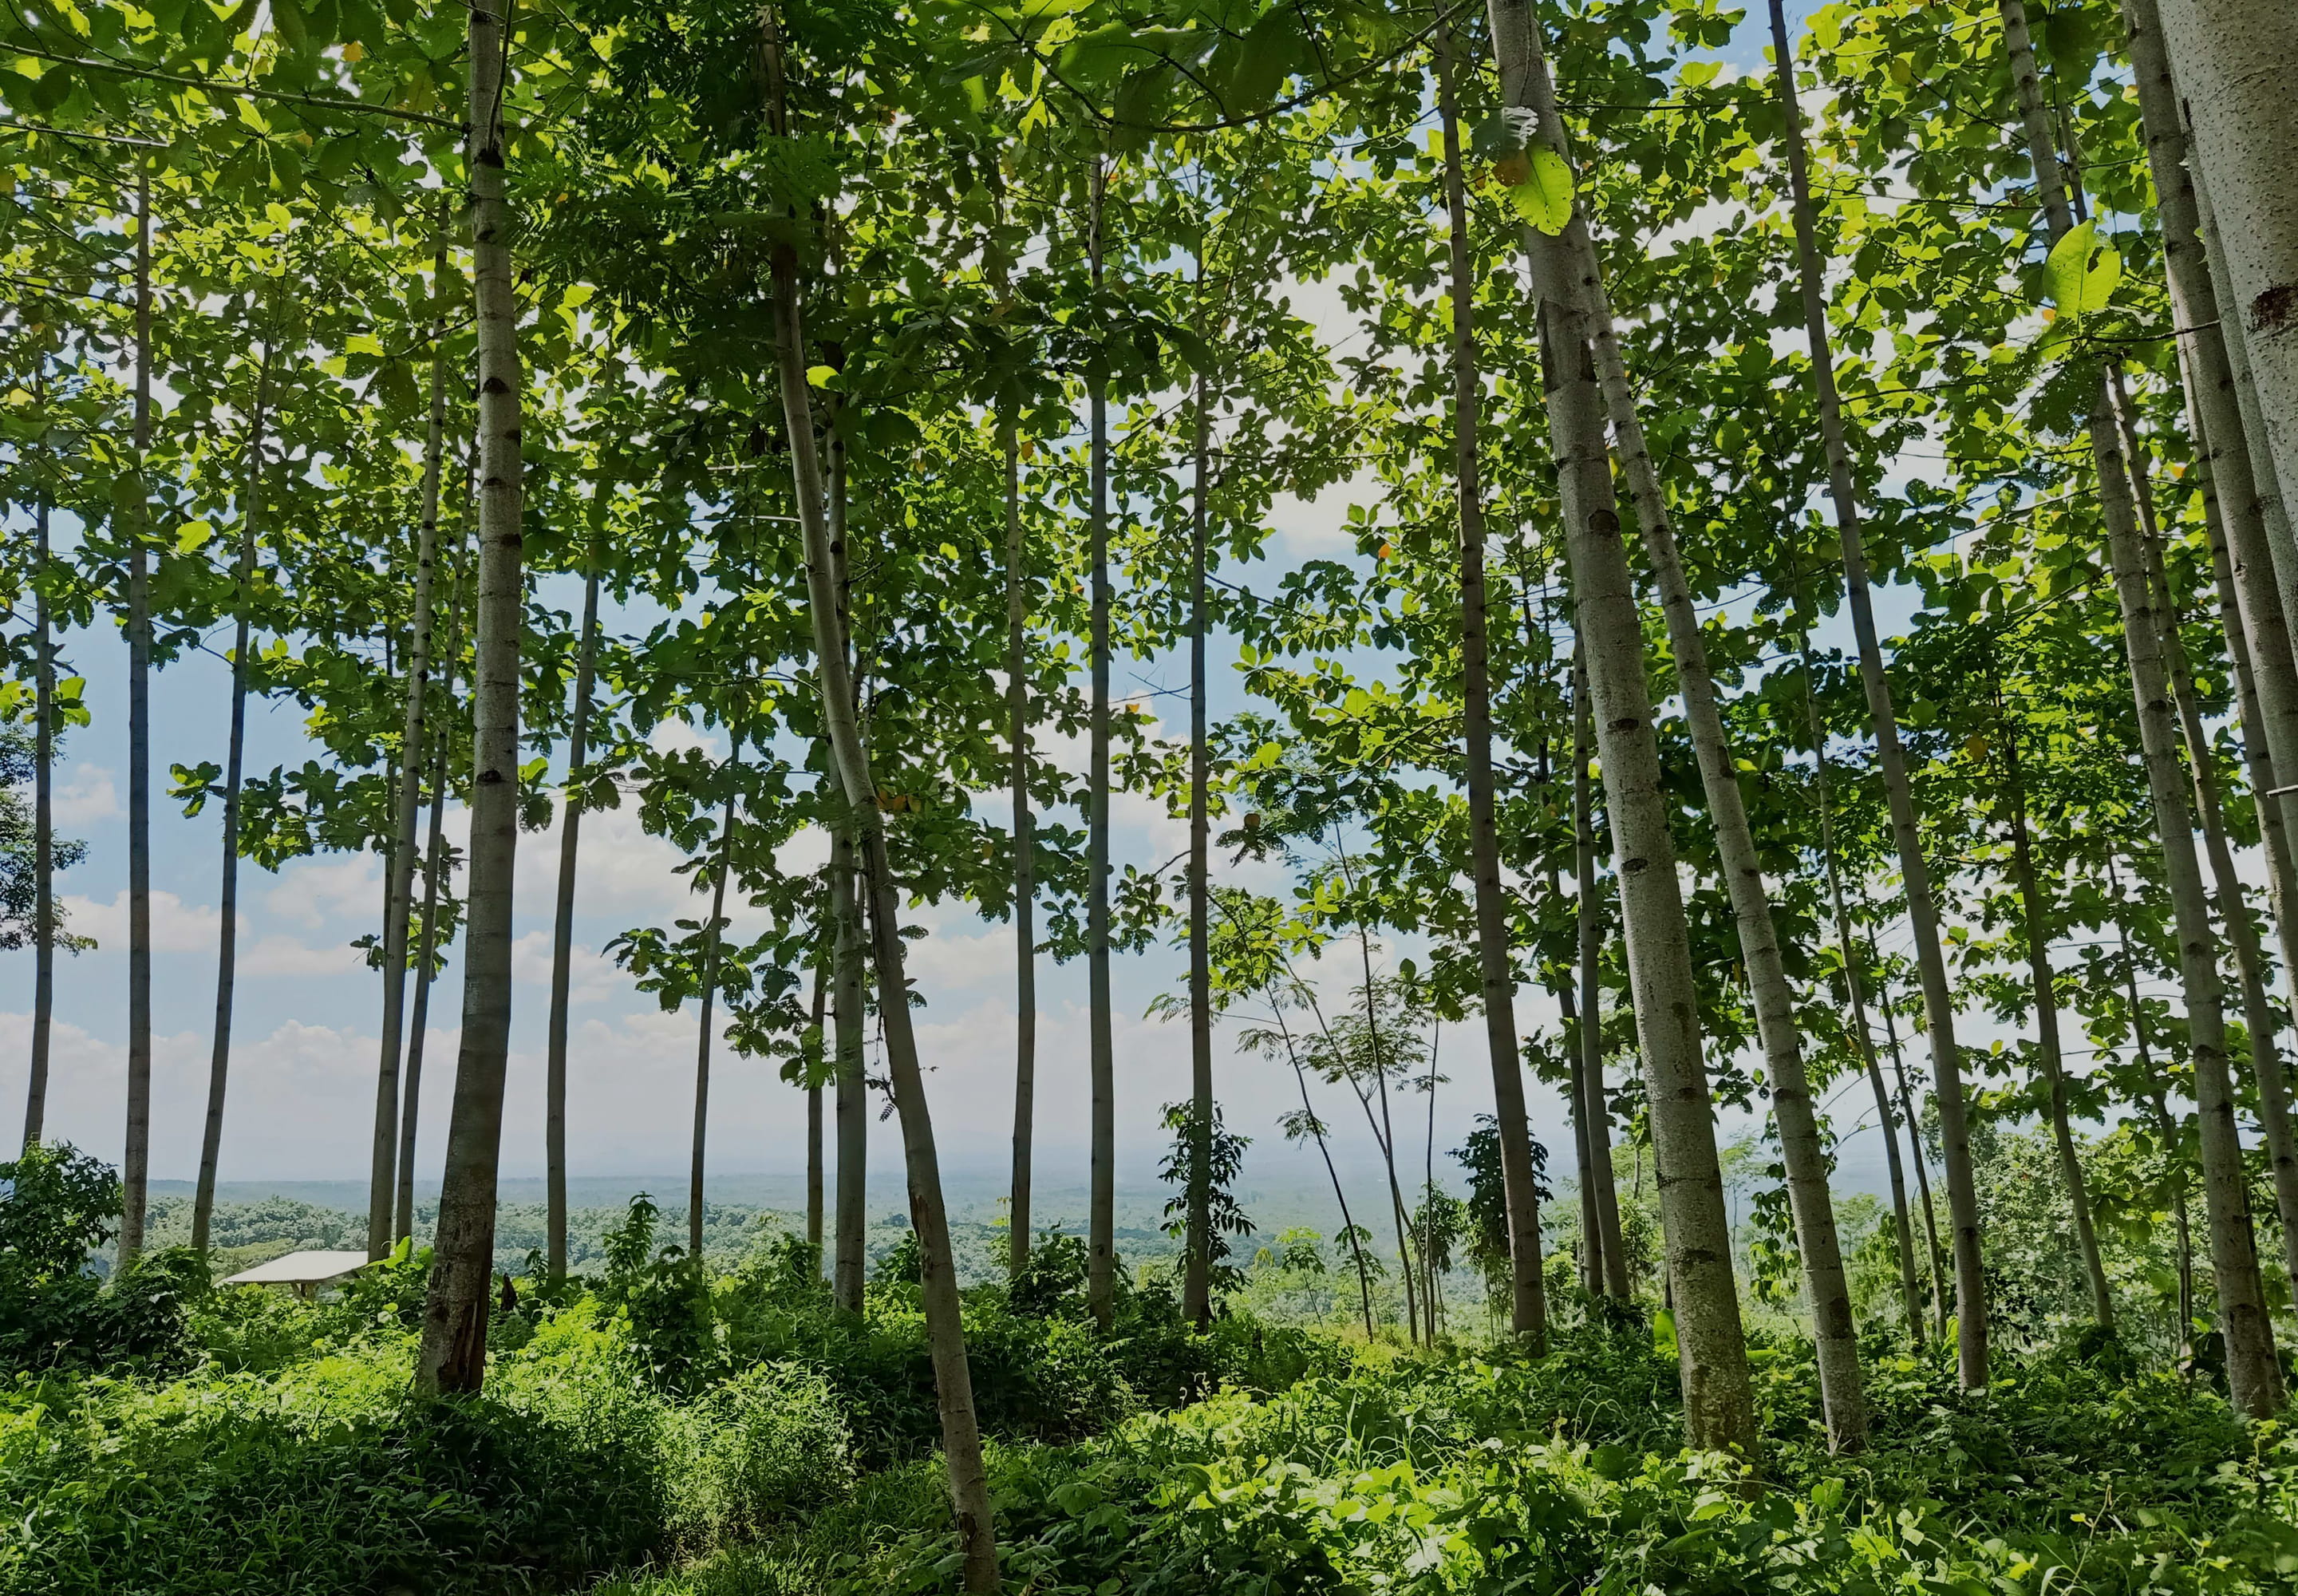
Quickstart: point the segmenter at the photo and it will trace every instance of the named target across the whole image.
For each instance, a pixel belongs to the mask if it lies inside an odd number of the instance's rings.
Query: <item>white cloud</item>
[[[154,952],[192,952],[214,948],[219,914],[213,906],[186,906],[175,893],[154,890],[150,898],[153,946]],[[126,953],[128,940],[128,893],[122,889],[109,904],[69,893],[62,899],[70,928],[77,934],[94,938],[104,952]]]
[[[296,861],[281,871],[279,882],[266,894],[266,906],[272,914],[306,927],[318,928],[332,917],[345,916],[379,923],[382,914],[383,880],[380,858],[369,854],[330,856],[321,860]]]
[[[55,824],[67,828],[85,826],[95,822],[120,816],[123,812],[112,769],[86,763],[75,763],[68,775],[55,784],[52,797]]]
[[[571,1003],[589,1003],[602,1000],[627,988],[627,978],[599,951],[577,945],[571,949],[569,997]],[[536,930],[517,938],[512,947],[512,972],[514,981],[549,988],[553,963],[552,936],[548,930]]]
[[[239,954],[238,969],[243,975],[308,977],[336,975],[355,972],[363,966],[362,953],[347,943],[312,944],[282,934],[269,934]]]

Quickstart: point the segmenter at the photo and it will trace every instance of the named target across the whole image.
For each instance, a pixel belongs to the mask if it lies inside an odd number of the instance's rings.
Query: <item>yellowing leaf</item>
[[[2062,315],[2079,316],[2102,310],[2121,275],[2122,262],[2112,240],[2099,237],[2095,222],[2086,221],[2068,231],[2053,248],[2043,268],[2043,293]]]
[[[1553,150],[1542,145],[1530,151],[1529,170],[1525,179],[1509,191],[1511,205],[1520,218],[1537,231],[1549,236],[1561,235],[1571,217],[1574,204],[1574,181],[1569,163]]]

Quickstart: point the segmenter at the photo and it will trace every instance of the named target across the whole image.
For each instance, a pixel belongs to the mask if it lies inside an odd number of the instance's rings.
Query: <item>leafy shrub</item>
[[[787,1364],[761,1364],[720,1383],[672,1417],[665,1440],[665,1472],[673,1485],[674,1521],[682,1542],[690,1546],[719,1546],[751,1537],[779,1520],[825,1505],[850,1491],[855,1477],[851,1438],[831,1385],[818,1373]]]
[[[89,1256],[113,1236],[121,1210],[120,1187],[110,1168],[65,1144],[34,1145],[0,1170],[0,1361],[21,1368],[70,1366],[100,1368],[134,1360],[159,1368],[180,1363],[185,1356],[185,1319],[187,1305],[207,1288],[206,1269],[195,1253],[171,1247],[145,1253],[107,1284],[88,1269]]]

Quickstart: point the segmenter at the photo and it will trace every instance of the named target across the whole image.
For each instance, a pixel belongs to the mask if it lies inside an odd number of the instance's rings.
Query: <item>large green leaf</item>
[[[1529,152],[1528,174],[1509,191],[1511,206],[1524,221],[1543,235],[1560,236],[1571,218],[1575,197],[1574,178],[1569,163],[1552,149],[1537,145]]]
[[[2083,316],[2102,310],[2120,278],[2123,263],[2112,240],[2099,236],[2094,221],[2085,221],[2068,231],[2052,249],[2043,269],[2043,293],[2062,316]]]

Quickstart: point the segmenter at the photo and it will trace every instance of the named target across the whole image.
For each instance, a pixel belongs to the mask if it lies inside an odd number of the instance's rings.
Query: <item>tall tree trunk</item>
[[[521,376],[501,116],[510,44],[507,16],[474,5],[468,16],[470,136],[466,160],[470,195],[477,356],[478,534],[473,708],[474,755],[460,1045],[416,1381],[422,1393],[475,1393],[484,1381],[511,1004],[511,922],[518,807],[520,649],[524,586],[522,562]]]
[[[732,870],[733,832],[738,812],[740,773],[740,741],[739,732],[731,734],[729,787],[722,818],[719,853],[706,939],[701,988],[690,1171],[688,1255],[698,1276],[703,1263],[705,1183],[711,1060],[714,1035],[715,1004],[723,943],[722,928],[728,881]]]
[[[1793,55],[1779,0],[1771,0],[1778,83],[1797,232],[1801,298],[1849,606],[1907,903],[1933,1068],[1933,1090],[1939,1110],[1955,1273],[1958,1375],[1965,1392],[1982,1391],[1988,1384],[1988,1319],[1975,1182],[1971,1164],[1953,996],[1940,942],[1938,910],[1872,610],[1852,459],[1834,378],[1823,279],[1798,103],[1793,90]]]
[[[2102,366],[2088,425],[2104,525],[2122,623],[2148,783],[2179,943],[2182,992],[2192,1052],[2206,1203],[2232,1399],[2243,1412],[2261,1417],[2281,1405],[2281,1385],[2259,1270],[2226,1053],[2217,947],[2194,843],[2186,787],[2178,770],[2178,733],[2145,544],[2135,516],[2115,418],[2118,409],[2112,385]],[[2029,40],[2022,0],[1997,0],[2004,37],[2050,243],[2054,246],[2075,225]]]
[[[430,996],[434,985],[441,887],[450,868],[443,824],[452,735],[437,738],[431,775],[431,799],[426,851],[422,930],[418,939],[415,989],[408,1029],[393,1231],[395,1242],[413,1238],[413,1193]],[[470,462],[467,457],[463,499],[455,546],[449,557],[451,575],[442,699],[452,706],[462,650],[463,541],[470,510]]]
[[[2151,1104],[2162,1145],[2166,1163],[2171,1173],[2178,1319],[2178,1343],[2182,1363],[2192,1358],[2192,1333],[2195,1317],[2192,1243],[2183,1155],[2178,1128],[2169,1109],[2167,1093],[2153,1063],[2127,923],[2122,912],[2119,883],[2111,856],[2108,862],[2110,890],[2116,906],[2114,920],[2133,1041],[2142,1080],[2151,1083]]]
[[[866,1261],[866,1166],[869,1106],[864,1072],[866,937],[861,915],[856,856],[851,825],[841,822],[833,828],[830,872],[833,940],[834,1111],[837,1148],[833,1247],[832,1304],[849,1315],[862,1312]]]
[[[806,1059],[806,1243],[811,1253],[815,1278],[820,1278],[823,1259],[824,1220],[824,1106],[820,1072],[821,1042],[829,980],[826,958],[815,964],[810,1026],[814,1052]]]
[[[2218,323],[2258,499],[2258,507],[2286,616],[2298,615],[2298,546],[2294,546],[2291,516],[2294,500],[2283,486],[2268,440],[2267,427],[2253,380],[2243,317],[2220,315]],[[2204,176],[2195,165],[2189,145],[2185,171],[2191,186],[2214,305],[2224,308],[2236,301]]]
[[[1666,1176],[1660,1193],[1682,1370],[1687,1436],[1695,1447],[1751,1450],[1756,1441],[1755,1418],[1685,921],[1653,721],[1641,624],[1613,495],[1602,400],[1591,345],[1598,305],[1586,288],[1591,252],[1577,209],[1561,240],[1525,229],[1523,239],[1539,302],[1542,376],[1580,636],[1583,640],[1616,858],[1626,950],[1657,1156]],[[1570,166],[1570,149],[1526,0],[1490,0],[1504,103],[1531,113],[1534,143]]]
[[[2096,1236],[2090,1196],[2071,1128],[2054,972],[2049,957],[2050,922],[2034,862],[2017,732],[2003,711],[1998,692],[1997,718],[2004,746],[2004,794],[2008,802],[2015,888],[2020,896],[2021,925],[2038,1032],[2038,1052],[2045,1079],[2051,1132],[2098,1328],[2112,1333],[2115,1327],[2113,1300]]]
[[[116,1254],[121,1269],[132,1263],[142,1250],[145,1224],[149,1153],[152,1054],[150,872],[151,857],[150,752],[150,679],[153,635],[148,573],[149,489],[145,468],[152,441],[151,331],[153,314],[150,169],[147,161],[138,167],[134,435],[136,465],[128,485],[133,498],[124,521],[128,529],[129,771],[128,1038],[125,1137],[122,1166],[123,1208]]]
[[[50,571],[50,509],[46,483],[43,482],[35,509],[35,592],[36,665],[34,805],[35,808],[35,981],[27,1104],[22,1145],[28,1149],[39,1144],[44,1128],[53,1025],[55,931],[53,802],[54,668],[53,624],[47,585]]]
[[[193,1213],[191,1246],[203,1258],[207,1255],[219,1157],[231,1047],[235,990],[240,812],[245,735],[248,654],[251,642],[250,604],[262,506],[264,443],[277,330],[268,337],[258,371],[248,446],[247,475],[235,575],[235,638],[222,823],[222,856],[219,896],[217,996],[209,1087]]]
[[[595,543],[589,551],[567,751],[567,773],[562,803],[560,846],[554,914],[553,953],[547,1038],[546,1094],[546,1207],[548,1269],[553,1283],[564,1279],[567,1268],[566,1118],[574,922],[578,871],[583,788],[596,664],[599,574],[604,550]],[[603,534],[603,508],[593,525],[596,533]],[[602,481],[593,492],[609,492],[609,484]]]
[[[2283,0],[2162,0],[2162,24],[2182,105],[2190,122],[2198,165],[2209,186],[2232,293],[2223,311],[2239,318],[2273,466],[2286,495],[2298,481],[2298,120],[2290,115],[2289,85],[2298,79],[2298,17]]]
[[[1610,1137],[1610,1118],[1602,1032],[1600,966],[1603,937],[1603,915],[1590,762],[1594,753],[1593,708],[1584,664],[1584,643],[1575,643],[1573,696],[1575,731],[1574,804],[1577,888],[1576,937],[1581,1020],[1577,1041],[1580,1063],[1577,1116],[1587,1125],[1594,1182],[1591,1199],[1595,1210],[1604,1292],[1624,1303],[1632,1294],[1619,1215]]]
[[[1008,1272],[1018,1276],[1027,1266],[1030,1249],[1037,1026],[1035,922],[1034,822],[1029,789],[1030,712],[1028,624],[1029,582],[1019,488],[1019,450],[1013,399],[1001,401],[1000,427],[1004,469],[1007,617],[1007,706],[1011,749],[1009,781],[1013,824],[1016,1026],[1015,1090],[1009,1211]]]
[[[798,259],[786,241],[772,252],[777,371],[805,550],[807,601],[826,727],[842,790],[858,800],[850,806],[869,882],[872,950],[879,982],[884,1049],[905,1145],[913,1222],[922,1247],[921,1295],[936,1380],[944,1448],[967,1592],[994,1592],[999,1584],[994,1524],[966,1355],[961,1309],[935,1139],[912,1020],[897,894],[859,722],[839,616],[833,560],[807,378]],[[761,58],[773,132],[789,136],[776,17],[771,5],[762,12]]]
[[[1203,371],[1196,373],[1194,441],[1194,492],[1190,559],[1190,765],[1188,899],[1189,972],[1192,1085],[1185,1272],[1182,1307],[1184,1317],[1203,1328],[1211,1321],[1211,1135],[1214,1112],[1209,925],[1209,816],[1208,667],[1206,594],[1207,583],[1209,418],[1207,385]]]
[[[1484,513],[1478,455],[1481,384],[1475,339],[1474,302],[1476,285],[1467,228],[1462,145],[1454,95],[1454,42],[1449,23],[1440,22],[1436,43],[1450,255],[1455,449],[1458,505],[1465,782],[1467,796],[1479,974],[1510,1245],[1510,1329],[1538,1351],[1544,1350],[1547,1322],[1536,1179],[1514,1005],[1516,986],[1508,901],[1501,876],[1493,766]]]
[[[1112,1320],[1114,1299],[1114,1074],[1111,968],[1110,842],[1110,625],[1112,597],[1108,565],[1109,458],[1105,373],[1096,359],[1087,377],[1090,437],[1090,634],[1091,719],[1089,731],[1087,952],[1089,997],[1090,1142],[1087,1293],[1089,1312],[1096,1326],[1106,1331]],[[1097,299],[1103,291],[1105,247],[1104,234],[1107,170],[1098,153],[1093,159],[1089,180],[1087,242],[1092,290]]]
[[[1819,708],[1807,641],[1799,647],[1802,682],[1812,738],[1822,844],[1856,1048],[1872,1088],[1884,1143],[1894,1218],[1905,1321],[1911,1340],[1920,1347],[1924,1340],[1922,1288],[1917,1271],[1897,1121],[1870,1030],[1864,986],[1834,840],[1825,727]]]
[[[2228,940],[2231,944],[2278,1220],[2284,1271],[2298,1301],[2298,1151],[2294,1151],[2288,1086],[2277,1042],[2278,1023],[2267,994],[2261,945],[2228,841],[2211,737],[2179,631],[2180,607],[2163,563],[2142,447],[2123,410],[2122,438],[2145,532],[2149,581],[2162,622],[2160,633],[2191,776],[2194,799]],[[2269,897],[2278,905],[2289,866],[2286,838],[2271,800],[2256,803],[2264,848],[2269,860]],[[2248,667],[2246,641],[2236,626],[2229,653],[2245,731],[2256,724],[2254,680]],[[2216,563],[2225,559],[2220,520],[2209,479],[2204,477],[2206,518]]]
[[[434,319],[428,421],[421,483],[421,508],[392,844],[387,856],[386,903],[382,951],[384,1002],[370,1176],[368,1249],[371,1260],[384,1257],[393,1246],[408,947],[422,773],[424,768],[434,622],[433,596],[446,416],[446,333],[443,314]],[[442,207],[434,269],[434,296],[442,303],[449,263],[448,236]]]
[[[1553,988],[1565,1029],[1569,1055],[1569,1089],[1579,1195],[1580,1249],[1578,1277],[1581,1291],[1591,1298],[1604,1291],[1604,1248],[1596,1189],[1597,1184],[1589,1103],[1591,1095],[1587,1074],[1588,1038],[1595,1017],[1583,1018],[1575,994],[1576,970],[1566,972]],[[1551,873],[1550,890],[1560,900],[1560,881]]]
[[[1923,1141],[1915,1100],[1896,1025],[1896,1016],[1887,984],[1879,990],[1879,1007],[1883,1015],[1888,1049],[1891,1056],[1901,1112],[1905,1124],[1925,1228],[1935,1328],[1943,1337],[1947,1332],[1948,1295],[1946,1281],[1947,1274],[1929,1176],[1929,1155]],[[1870,961],[1881,967],[1870,934]]]

